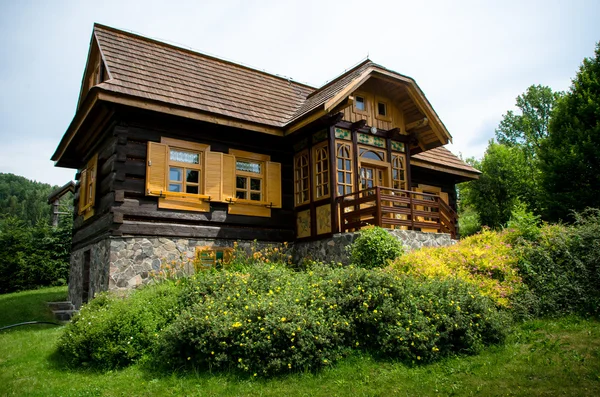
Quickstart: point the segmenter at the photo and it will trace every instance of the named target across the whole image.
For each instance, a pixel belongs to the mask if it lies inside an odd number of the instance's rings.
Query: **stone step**
[[[53,313],[55,317],[58,321],[62,321],[65,322],[70,321],[73,316],[79,311],[75,310],[54,310]]]
[[[47,302],[47,304],[52,311],[67,310],[74,310],[74,308],[73,304],[69,301],[61,301],[59,302]]]

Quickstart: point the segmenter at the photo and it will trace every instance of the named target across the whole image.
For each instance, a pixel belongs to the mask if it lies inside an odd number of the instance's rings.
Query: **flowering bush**
[[[396,238],[381,227],[368,227],[361,230],[359,235],[353,243],[347,248],[350,255],[351,263],[356,266],[370,269],[387,265],[389,261],[391,261],[402,255],[404,251],[402,243]]]
[[[101,368],[107,369],[125,366],[136,361],[149,352],[162,329],[176,317],[179,311],[178,304],[178,287],[175,283],[165,282],[134,291],[128,297],[121,297],[108,293],[101,293],[88,304],[83,306],[81,310],[66,327],[58,343],[58,351],[73,365],[90,365]]]
[[[411,252],[399,258],[392,264],[393,268],[405,273],[427,279],[436,278],[457,278],[475,286],[485,295],[489,296],[499,307],[511,307],[511,299],[523,286],[517,265],[519,257],[506,241],[506,234],[485,230],[480,233],[463,239],[453,246],[430,248],[425,248]]]

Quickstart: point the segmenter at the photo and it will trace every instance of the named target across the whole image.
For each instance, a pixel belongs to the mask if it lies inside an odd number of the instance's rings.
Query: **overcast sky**
[[[469,156],[481,157],[503,114],[514,107],[515,98],[533,84],[549,85],[553,90],[567,90],[584,57],[592,56],[596,42],[600,40],[600,1],[427,1],[308,1],[200,1],[154,0],[52,1],[0,0],[0,172],[16,174],[47,183],[62,185],[74,177],[75,170],[55,168],[50,158],[74,115],[94,21],[130,31],[288,77],[317,87],[334,78],[366,57],[386,67],[415,79],[453,136],[452,152]]]

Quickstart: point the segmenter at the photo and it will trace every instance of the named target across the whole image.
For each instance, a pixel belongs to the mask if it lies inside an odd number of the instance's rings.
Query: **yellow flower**
[[[420,360],[422,358],[419,356],[417,356],[417,360]]]
[[[242,362],[242,358],[240,358],[239,357],[238,362]]]
[[[283,316],[281,319],[282,322],[285,322],[286,320],[285,316],[284,318]]]

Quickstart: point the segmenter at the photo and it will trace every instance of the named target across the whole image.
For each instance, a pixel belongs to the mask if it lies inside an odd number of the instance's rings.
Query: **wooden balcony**
[[[375,187],[337,198],[340,211],[340,222],[341,232],[356,231],[368,225],[373,225],[387,228],[391,228],[450,234],[452,238],[456,238],[457,232],[457,213],[437,195],[383,187]]]

